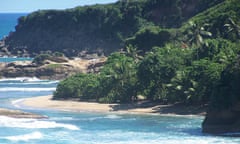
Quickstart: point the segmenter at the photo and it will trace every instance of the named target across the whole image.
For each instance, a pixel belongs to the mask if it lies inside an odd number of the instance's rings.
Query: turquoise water
[[[0,63],[7,63],[17,61],[32,61],[33,59],[34,58],[24,57],[17,57],[19,58],[11,57],[0,57]]]

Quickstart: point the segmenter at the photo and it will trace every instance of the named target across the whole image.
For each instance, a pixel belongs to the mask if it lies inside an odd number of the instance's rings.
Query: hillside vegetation
[[[163,28],[159,26],[153,25],[142,28],[133,36],[126,40],[126,45],[123,51],[114,53],[110,55],[104,67],[99,74],[87,75],[89,74],[82,74],[66,79],[60,83],[55,94],[55,98],[68,98],[75,97],[87,99],[95,99],[102,102],[130,102],[136,99],[138,95],[143,95],[146,99],[154,101],[183,102],[192,104],[213,102],[212,108],[224,108],[229,107],[235,103],[238,98],[237,91],[233,86],[238,76],[229,71],[237,68],[240,53],[239,42],[240,31],[239,24],[240,6],[237,0],[227,0],[208,9],[192,17],[179,28]],[[233,75],[228,78],[228,83],[226,83],[226,89],[233,89],[231,96],[236,98],[229,98],[229,101],[225,100],[226,95],[218,94],[223,78],[227,74]],[[88,86],[88,81],[91,82],[91,76],[95,83]],[[68,88],[72,90],[72,94],[66,94]],[[80,82],[76,83],[75,79]],[[232,12],[228,12],[230,8]]]
[[[5,43],[9,51],[15,55],[22,55],[28,53],[31,55],[39,54],[40,52],[53,51],[63,52],[68,56],[76,56],[83,51],[87,51],[91,53],[95,53],[107,55],[124,47],[127,39],[141,35],[144,28],[151,26],[156,26],[161,29],[166,28],[178,28],[191,17],[198,13],[203,11],[212,6],[223,1],[223,0],[162,0],[140,0],[136,1],[126,0],[122,0],[112,4],[87,6],[64,10],[40,10],[30,14],[27,16],[19,18],[18,24],[16,27],[16,31],[12,33],[6,38]],[[163,42],[168,41],[169,36],[157,43],[161,47]],[[159,29],[159,37],[163,37],[168,31],[161,32]]]

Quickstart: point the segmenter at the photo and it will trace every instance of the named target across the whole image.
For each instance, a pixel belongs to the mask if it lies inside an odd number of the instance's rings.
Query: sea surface
[[[22,16],[26,16],[28,14],[26,13],[0,13],[0,39],[1,39],[5,36],[6,36],[11,32],[15,31],[15,26],[17,25],[18,19],[18,18]]]
[[[0,107],[5,108],[17,109],[48,116],[50,119],[18,119],[0,116],[0,144],[240,144],[240,138],[215,136],[201,133],[201,124],[204,118],[200,116],[169,116],[125,114],[102,113],[86,112],[63,112],[54,110],[34,108],[22,105],[22,101],[26,98],[52,94],[56,87],[59,81],[41,80],[34,78],[23,77],[8,79],[0,78]],[[10,32],[13,28],[13,22],[18,18],[9,16],[10,21],[9,26],[6,23],[4,28],[9,27]],[[11,61],[22,60],[22,58],[4,58],[1,62],[7,62]],[[0,14],[1,25],[3,19]],[[2,34],[3,30],[1,30],[1,36]]]

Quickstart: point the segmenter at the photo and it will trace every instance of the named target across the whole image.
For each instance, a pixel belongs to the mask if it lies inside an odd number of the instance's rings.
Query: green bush
[[[148,27],[140,30],[140,31],[136,33],[134,37],[127,39],[126,44],[127,45],[132,45],[138,47],[138,49],[142,51],[142,52],[146,52],[151,50],[154,46],[163,46],[172,39],[172,32],[169,30],[160,29],[160,28],[156,26],[151,26],[153,27]]]
[[[185,63],[184,59],[186,58],[186,53],[188,50],[183,49],[176,47],[176,48],[172,45],[168,45],[165,47],[161,48],[157,47],[153,49],[153,51],[148,53],[140,64],[139,66],[137,76],[138,74],[138,79],[140,82],[141,89],[145,91],[145,94],[149,100],[162,100],[166,98],[167,96],[166,89],[165,85],[170,83],[172,78],[176,75],[176,73]]]
[[[45,63],[43,62],[51,57],[51,55],[47,54],[41,54],[37,56],[33,59],[33,63],[38,64],[36,65],[41,65]]]
[[[133,99],[131,98],[136,96],[137,86],[136,88],[137,83],[136,72],[136,64],[133,58],[123,55],[125,54],[117,53],[113,53],[108,59],[104,67],[101,71],[100,91],[102,99],[100,100],[109,103],[116,102],[120,102],[123,103],[130,102],[131,100]]]
[[[60,82],[57,87],[56,91],[54,94],[54,99],[60,99],[77,98],[86,100],[91,99],[97,99],[99,94],[98,93],[97,89],[99,85],[98,76],[99,75],[91,74],[80,74],[73,76],[66,79]]]

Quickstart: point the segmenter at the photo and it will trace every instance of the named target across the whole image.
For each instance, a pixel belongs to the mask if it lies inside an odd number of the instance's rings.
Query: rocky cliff
[[[227,133],[235,133],[235,132],[239,133],[240,131],[240,77],[240,56],[238,56],[234,62],[228,65],[222,73],[221,78],[219,82],[217,87],[212,90],[213,94],[210,105],[209,110],[204,121],[202,125],[203,132],[210,133],[218,134]]]
[[[227,109],[227,110],[209,111],[208,112],[204,121],[202,125],[203,132],[206,133],[217,134],[232,133],[236,133],[240,132],[240,109],[236,110],[232,109]]]

